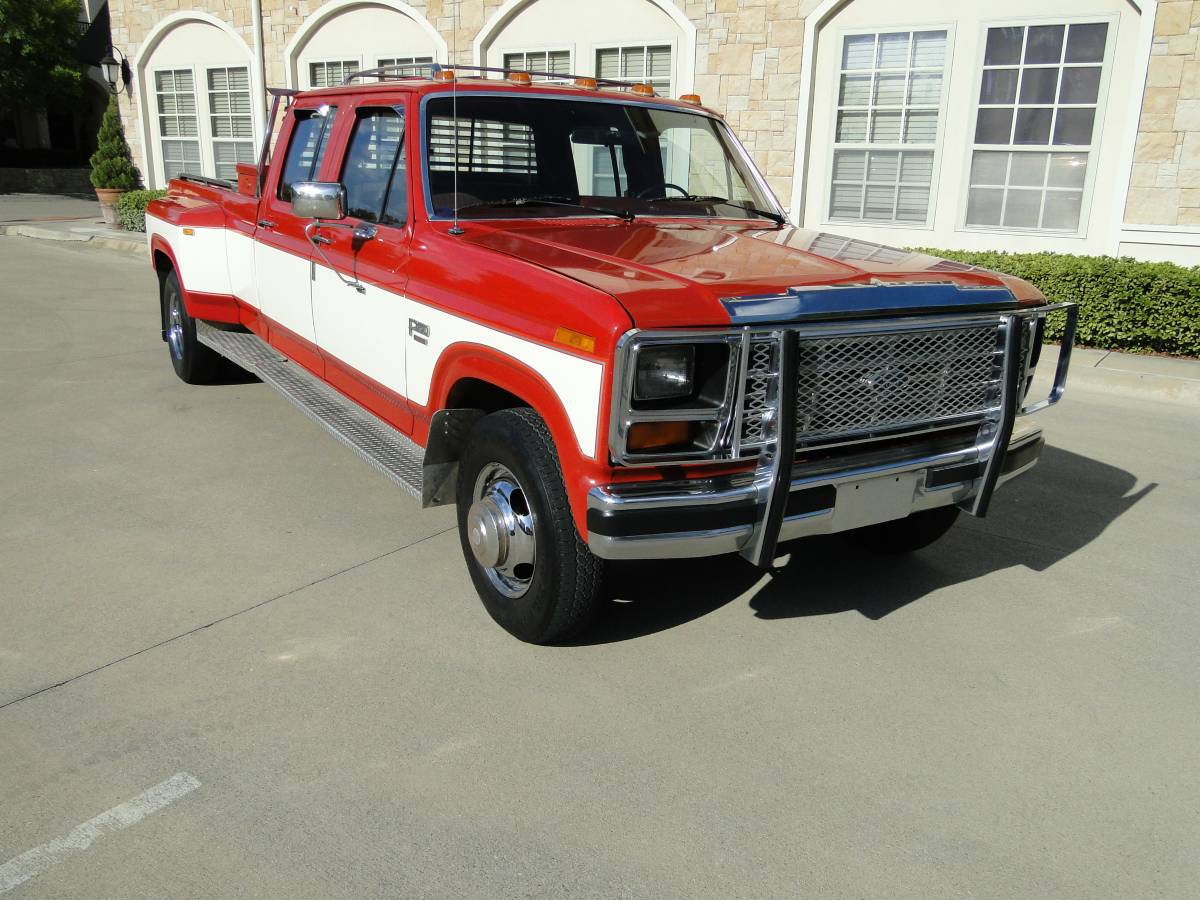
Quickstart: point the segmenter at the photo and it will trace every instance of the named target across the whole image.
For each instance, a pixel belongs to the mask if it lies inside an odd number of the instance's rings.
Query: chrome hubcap
[[[535,558],[534,517],[525,492],[511,471],[499,463],[490,463],[482,468],[477,478],[473,495],[474,499],[466,515],[467,540],[473,554],[491,582],[505,596],[515,600],[526,593],[532,580]]]
[[[171,354],[177,359],[181,359],[183,355],[184,342],[183,333],[183,315],[178,291],[173,291],[168,295],[167,324],[167,339]]]

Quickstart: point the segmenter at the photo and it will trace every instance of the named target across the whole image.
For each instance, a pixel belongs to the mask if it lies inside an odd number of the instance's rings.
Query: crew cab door
[[[286,354],[316,372],[323,372],[322,359],[317,351],[312,312],[312,246],[304,230],[311,220],[298,217],[292,211],[291,192],[293,183],[318,180],[328,148],[332,142],[338,107],[323,105],[306,108],[293,108],[280,139],[280,146],[286,145],[285,155],[278,158],[260,204],[255,239],[255,262],[260,312],[268,318],[268,340]]]
[[[314,258],[313,313],[317,343],[326,360],[326,380],[405,432],[412,430],[412,416],[406,396],[405,350],[412,304],[402,294],[407,283],[411,234],[408,210],[408,173],[404,106],[362,104],[355,108],[337,175],[330,178],[344,186],[346,218],[336,226],[323,225],[317,233],[322,249]]]

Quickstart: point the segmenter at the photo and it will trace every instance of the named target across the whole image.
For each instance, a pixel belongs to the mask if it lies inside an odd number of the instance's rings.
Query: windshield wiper
[[[474,209],[493,207],[553,206],[573,208],[605,215],[615,216],[627,222],[632,222],[636,217],[632,211],[583,204],[562,195],[547,195],[531,197],[513,197],[473,203],[459,208],[459,212]]]
[[[685,195],[655,198],[650,201],[656,203],[667,201],[684,201],[710,203],[716,205],[727,205],[759,216],[773,221],[780,226],[787,224],[785,217],[777,213],[757,208],[746,203],[739,203],[723,197],[702,195]]]

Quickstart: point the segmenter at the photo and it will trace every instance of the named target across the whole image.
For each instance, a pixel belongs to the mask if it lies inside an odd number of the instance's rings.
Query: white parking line
[[[25,852],[0,866],[0,894],[6,893],[72,855],[88,848],[95,839],[105,833],[130,827],[149,815],[160,810],[199,787],[200,781],[190,774],[181,772],[145,791],[136,797],[114,807],[75,827],[66,835]]]

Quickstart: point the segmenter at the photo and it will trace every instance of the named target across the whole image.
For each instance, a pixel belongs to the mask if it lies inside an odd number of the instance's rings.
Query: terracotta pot
[[[120,229],[116,206],[117,201],[125,191],[118,189],[94,188],[101,210],[105,224],[111,228]]]

